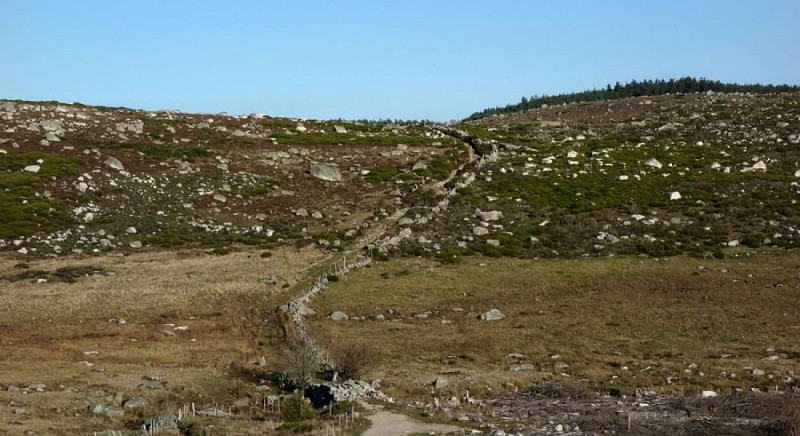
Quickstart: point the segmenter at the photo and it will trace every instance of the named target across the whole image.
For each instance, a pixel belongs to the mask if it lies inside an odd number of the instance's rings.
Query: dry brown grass
[[[152,401],[147,410],[131,416],[153,414],[170,404],[179,405],[184,401],[230,404],[233,399],[253,394],[254,386],[245,382],[230,364],[250,366],[262,355],[271,361],[277,353],[263,320],[263,312],[289,299],[290,287],[306,276],[309,267],[324,257],[314,250],[277,249],[269,259],[260,258],[259,251],[241,251],[225,256],[211,256],[200,251],[157,252],[143,253],[122,258],[94,257],[27,261],[31,269],[50,271],[65,266],[100,266],[111,272],[110,276],[83,277],[72,283],[0,282],[0,434],[33,430],[43,434],[71,434],[119,428],[126,422],[93,416],[86,411],[88,390],[98,388],[111,393],[122,392],[126,398],[140,395]],[[143,391],[136,389],[145,376],[160,377],[166,384],[165,390]],[[17,273],[19,258],[3,256],[0,260],[0,278]],[[8,386],[25,387],[35,383],[47,384],[46,392],[8,392]],[[259,283],[259,278],[275,274],[280,282],[276,287]],[[174,336],[165,334],[166,324],[189,327],[187,331],[176,331]],[[28,414],[13,414],[12,402],[28,410]],[[108,322],[112,318],[125,318],[126,324]]]
[[[524,260],[469,258],[459,265],[443,266],[423,259],[398,259],[351,274],[345,282],[336,283],[313,304],[322,316],[336,309],[353,316],[367,316],[367,320],[335,322],[320,316],[310,321],[314,331],[341,347],[362,343],[381,351],[382,363],[367,376],[381,378],[387,391],[399,397],[422,397],[428,395],[431,380],[440,376],[450,379],[450,392],[484,392],[550,381],[575,381],[601,389],[619,388],[627,392],[642,389],[677,394],[709,389],[785,387],[783,378],[797,369],[800,352],[796,338],[800,328],[800,256],[794,253],[779,255],[757,255],[726,260],[623,258],[564,260]],[[509,353],[524,353],[524,362],[534,365],[533,371],[510,372],[505,369],[517,360],[505,357]],[[477,321],[478,314],[492,308],[500,309],[507,317],[495,322]],[[752,377],[754,367],[766,371],[766,376]],[[386,316],[386,321],[373,321],[368,318],[379,313]],[[432,311],[428,319],[416,319],[415,314]],[[775,354],[778,360],[763,360]],[[570,366],[558,369],[557,362]]]

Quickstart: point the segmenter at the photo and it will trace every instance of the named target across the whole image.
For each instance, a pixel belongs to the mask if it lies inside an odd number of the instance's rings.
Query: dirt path
[[[366,417],[372,422],[372,426],[361,436],[404,436],[410,434],[420,433],[427,434],[433,433],[438,434],[462,433],[462,429],[456,426],[441,424],[428,424],[415,421],[404,415],[392,412],[382,410]]]

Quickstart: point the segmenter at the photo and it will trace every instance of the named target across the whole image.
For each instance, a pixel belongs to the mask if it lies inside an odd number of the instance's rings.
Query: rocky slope
[[[364,125],[281,119],[257,114],[242,116],[191,114],[169,111],[153,112],[51,103],[5,102],[0,103],[0,202],[5,213],[0,219],[0,249],[17,251],[23,254],[112,253],[149,246],[190,246],[219,247],[236,243],[268,245],[284,241],[302,241],[334,247],[390,213],[415,186],[443,178],[466,153],[453,147],[457,142],[422,125]]]
[[[798,93],[757,95],[708,93],[629,99],[611,102],[572,104],[489,118],[460,125],[481,148],[498,147],[500,159],[480,170],[477,182],[458,196],[446,218],[413,229],[432,242],[428,245],[407,246],[411,253],[438,252],[442,257],[479,252],[483,254],[539,257],[623,254],[672,255],[682,253],[694,255],[720,255],[729,248],[795,248],[798,243],[800,220],[797,203],[800,198],[800,99]]]

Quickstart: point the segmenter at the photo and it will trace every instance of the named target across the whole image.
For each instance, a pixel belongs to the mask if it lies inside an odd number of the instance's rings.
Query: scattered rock
[[[313,176],[322,180],[329,181],[338,182],[342,180],[341,174],[338,166],[332,164],[316,163],[310,165],[310,174]]]
[[[645,162],[645,165],[659,169],[661,169],[663,165],[657,160],[655,158],[651,158]]]
[[[479,316],[480,319],[485,321],[489,321],[498,320],[505,318],[505,316],[500,310],[496,309],[490,309],[489,311],[485,312]]]
[[[534,365],[528,364],[513,364],[515,365],[511,365],[506,369],[511,372],[531,371],[535,369]]]
[[[486,212],[479,212],[478,215],[482,221],[488,222],[493,221],[497,221],[503,218],[503,213],[499,211],[490,211]]]
[[[348,315],[343,312],[339,311],[335,311],[328,315],[328,318],[334,321],[348,320],[349,319]]]
[[[419,161],[415,163],[412,168],[412,171],[417,171],[426,170],[428,167],[429,166],[425,163],[421,161]]]
[[[124,167],[122,163],[117,159],[113,157],[108,157],[105,161],[104,163],[111,168],[119,171],[123,171]]]
[[[140,397],[134,397],[127,400],[123,403],[123,409],[132,409],[141,408],[146,406],[147,402],[144,398]]]
[[[489,232],[490,231],[486,228],[481,226],[475,226],[477,227],[473,227],[472,231],[474,235],[478,236],[482,236],[488,234]]]
[[[441,389],[446,388],[449,384],[447,380],[443,378],[439,377],[434,380],[432,384],[435,389]]]

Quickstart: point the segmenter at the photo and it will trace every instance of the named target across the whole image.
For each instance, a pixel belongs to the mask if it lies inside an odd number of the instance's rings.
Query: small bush
[[[344,378],[351,379],[358,379],[361,377],[375,365],[378,356],[374,349],[362,344],[346,348],[337,353],[336,360],[336,369]]]
[[[261,259],[262,258],[269,258],[273,256],[273,253],[269,251],[265,251],[260,254]]]
[[[215,255],[222,256],[230,254],[233,251],[229,248],[225,247],[218,247],[213,249],[211,253]]]
[[[339,282],[340,280],[339,276],[331,274],[330,273],[327,277],[328,282]]]
[[[301,395],[298,394],[287,397],[283,402],[281,406],[282,408],[283,419],[287,422],[292,423],[301,422],[306,420],[315,418],[317,414],[309,403],[306,402],[305,398]]]

